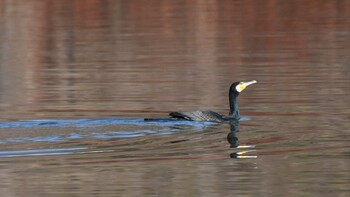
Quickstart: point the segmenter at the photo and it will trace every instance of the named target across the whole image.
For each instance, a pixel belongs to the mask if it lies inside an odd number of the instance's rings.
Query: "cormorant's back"
[[[179,119],[195,121],[206,121],[217,122],[221,122],[228,121],[228,118],[225,116],[215,112],[211,111],[193,111],[189,112],[173,112],[169,114],[172,118]]]

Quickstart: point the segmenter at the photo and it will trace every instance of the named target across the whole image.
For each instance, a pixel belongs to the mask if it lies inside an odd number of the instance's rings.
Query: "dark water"
[[[62,0],[58,1],[18,0],[8,1],[0,0],[0,192],[2,196],[350,196],[350,88],[350,2],[346,0],[330,1],[309,0],[305,1],[213,1],[162,1]],[[230,84],[238,80],[255,80],[259,82],[243,91],[239,99],[242,118],[238,133],[228,125],[187,122],[144,122],[142,117],[163,117],[172,110],[182,111],[208,109],[224,113],[228,112],[227,90]],[[240,146],[231,148],[226,135],[232,143]]]

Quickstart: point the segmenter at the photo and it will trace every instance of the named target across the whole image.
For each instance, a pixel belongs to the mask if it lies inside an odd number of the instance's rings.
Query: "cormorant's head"
[[[235,82],[231,85],[230,90],[231,91],[239,93],[242,91],[248,86],[252,84],[257,83],[257,81],[255,80],[247,82]]]

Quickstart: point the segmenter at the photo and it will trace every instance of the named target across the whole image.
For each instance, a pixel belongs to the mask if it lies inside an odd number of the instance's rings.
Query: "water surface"
[[[350,57],[350,4],[347,0],[321,2],[316,0],[300,1],[234,1],[79,1],[36,1],[0,1],[0,160],[1,194],[7,196],[255,196],[349,196],[350,170],[349,153],[350,113],[349,67]],[[228,89],[231,83],[238,80],[258,80],[257,84],[250,86],[240,94],[239,102],[243,119],[237,132],[228,124],[196,123],[183,121],[177,122],[146,123],[144,117],[166,117],[170,111],[211,110],[226,114],[228,110]],[[232,146],[226,138],[230,134],[231,138],[239,147]]]

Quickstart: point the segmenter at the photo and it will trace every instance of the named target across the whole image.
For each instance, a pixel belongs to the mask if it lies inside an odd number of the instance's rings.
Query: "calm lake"
[[[343,196],[350,196],[350,0],[329,1],[309,0],[265,0],[259,1],[245,0],[166,1],[143,0],[133,1],[113,0],[25,0],[0,0],[0,194],[7,197],[68,196]],[[167,117],[168,113],[174,111],[211,110],[224,114],[228,114],[228,90],[232,82],[258,80],[239,95],[239,102],[242,119],[237,125],[184,121],[145,122],[143,118]]]

